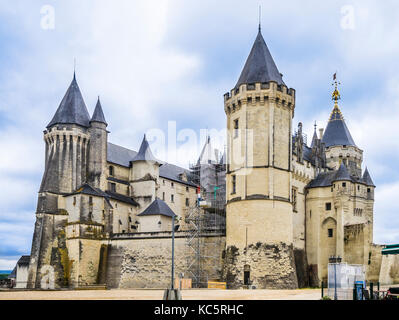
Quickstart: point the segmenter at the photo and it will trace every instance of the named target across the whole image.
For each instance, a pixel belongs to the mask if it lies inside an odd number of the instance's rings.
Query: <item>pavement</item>
[[[0,291],[0,300],[163,300],[163,290],[140,289],[115,289],[113,290],[73,290],[51,291],[20,291],[6,290]],[[207,289],[190,289],[181,291],[183,300],[319,300],[321,297],[321,289],[274,290],[229,290]]]

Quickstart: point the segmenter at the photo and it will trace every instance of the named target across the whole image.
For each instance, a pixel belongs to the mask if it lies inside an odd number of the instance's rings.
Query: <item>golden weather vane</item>
[[[332,94],[332,100],[334,100],[336,105],[338,104],[338,100],[340,100],[340,94],[338,90],[338,85],[342,84],[341,83],[337,81],[337,76],[336,78],[337,73],[334,73],[333,77],[333,81],[334,81],[332,85],[334,86],[335,84],[335,89],[333,93]]]

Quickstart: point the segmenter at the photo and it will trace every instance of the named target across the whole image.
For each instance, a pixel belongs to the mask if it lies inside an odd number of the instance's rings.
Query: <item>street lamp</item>
[[[171,274],[171,289],[166,289],[164,293],[164,300],[181,300],[181,294],[179,289],[175,289],[174,286],[174,249],[175,231],[179,230],[179,225],[175,226],[175,219],[178,217],[173,215],[172,220],[172,245]]]
[[[337,256],[332,256],[329,258],[329,262],[334,264],[334,300],[338,300],[337,297],[337,284],[336,271],[336,267],[337,263],[341,263],[342,259],[341,257]]]

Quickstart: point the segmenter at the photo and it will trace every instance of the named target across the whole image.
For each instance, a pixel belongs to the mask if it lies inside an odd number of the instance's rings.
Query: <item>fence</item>
[[[328,287],[327,294],[331,299],[344,300],[353,300],[353,291],[355,283],[359,283],[363,284],[364,289],[366,287],[365,276],[365,269],[363,265],[352,265],[344,263],[328,263]]]

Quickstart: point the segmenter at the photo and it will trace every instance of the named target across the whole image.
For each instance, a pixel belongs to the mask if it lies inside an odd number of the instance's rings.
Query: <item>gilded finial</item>
[[[336,77],[337,73],[334,73],[333,77],[333,81],[334,81],[332,85],[334,86],[335,84],[335,89],[333,93],[332,94],[332,100],[336,101],[335,102],[335,106],[336,105],[338,104],[338,100],[340,100],[340,94],[338,90],[338,85],[341,83],[337,81]]]
[[[332,99],[334,102],[334,107],[329,119],[330,121],[335,120],[343,120],[343,117],[338,105],[338,100],[340,100],[341,99],[340,94],[338,89],[338,85],[342,84],[341,83],[337,81],[337,73],[334,73],[333,77],[333,81],[335,81],[331,84],[336,87],[335,88],[332,94]]]

